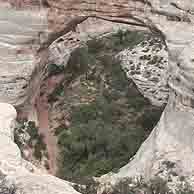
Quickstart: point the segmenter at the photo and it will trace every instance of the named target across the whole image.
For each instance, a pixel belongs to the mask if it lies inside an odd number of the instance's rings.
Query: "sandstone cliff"
[[[149,175],[157,169],[157,167],[164,158],[177,162],[181,169],[186,173],[192,173],[192,167],[193,162],[192,151],[192,134],[191,136],[192,116],[193,97],[192,84],[192,55],[188,54],[192,52],[193,34],[192,24],[193,20],[193,1],[169,1],[165,2],[161,1],[150,1],[146,3],[145,1],[124,1],[118,2],[108,2],[104,3],[100,1],[91,5],[84,1],[77,2],[74,4],[70,1],[61,1],[67,6],[60,8],[59,6],[60,2],[56,3],[49,0],[50,5],[60,13],[62,18],[67,14],[74,16],[79,15],[84,15],[94,17],[101,17],[110,20],[120,20],[128,22],[131,20],[136,23],[149,28],[152,32],[159,33],[164,38],[165,38],[169,53],[169,78],[168,83],[171,89],[170,97],[166,108],[157,127],[153,130],[152,134],[144,144],[132,162],[121,170],[119,174],[121,176],[126,176],[138,173],[137,172]],[[184,158],[180,150],[184,150]],[[165,146],[163,140],[165,140]]]
[[[16,106],[24,104],[25,101],[31,99],[35,92],[33,88],[39,85],[39,81],[41,78],[38,74],[42,73],[35,69],[39,67],[37,65],[38,58],[36,55],[36,51],[40,45],[39,32],[47,29],[46,16],[46,12],[34,9],[26,11],[22,10],[18,12],[17,8],[12,8],[8,2],[1,2],[0,7],[0,13],[1,29],[0,33],[1,67],[1,90],[0,94],[1,102],[6,102]],[[44,175],[31,164],[23,160],[19,149],[13,140],[13,133],[16,116],[16,110],[11,105],[4,103],[0,103],[1,111],[0,115],[1,143],[1,147],[2,147],[0,155],[1,161],[1,172],[6,175],[6,179],[17,185],[18,193],[68,193],[78,193],[71,187],[69,183],[46,174]],[[33,81],[33,77],[34,73],[39,76]],[[29,85],[32,80],[34,85]]]
[[[1,147],[2,147],[0,155],[1,161],[0,169],[2,173],[6,175],[6,179],[10,182],[10,181],[14,183],[18,189],[18,193],[32,193],[37,194],[50,193],[79,194],[71,187],[70,183],[66,182],[47,174],[43,175],[41,171],[38,170],[31,164],[22,159],[20,152],[17,146],[13,141],[13,130],[14,124],[16,117],[16,111],[13,106],[5,103],[0,103],[1,110],[0,114],[1,142]]]
[[[49,54],[47,49],[59,37],[69,32],[73,32],[73,38],[68,35],[64,36],[65,46],[70,42],[69,46],[72,48],[72,44],[78,44],[80,40],[75,32],[77,25],[85,22],[85,26],[81,26],[79,30],[82,31],[82,36],[87,35],[83,33],[89,25],[92,31],[95,25],[100,23],[101,25],[96,32],[103,33],[107,28],[107,21],[115,23],[124,23],[130,25],[146,28],[152,32],[158,34],[165,40],[169,55],[169,69],[166,77],[170,90],[170,96],[166,107],[159,122],[152,132],[150,136],[144,143],[131,162],[119,170],[118,174],[110,175],[105,175],[99,180],[103,183],[110,182],[114,183],[119,178],[138,175],[140,174],[148,178],[158,172],[163,161],[168,160],[176,163],[177,171],[180,175],[186,175],[192,180],[194,175],[193,138],[193,108],[194,104],[193,85],[193,49],[194,36],[193,24],[194,0],[170,0],[166,1],[158,0],[142,1],[144,0],[132,1],[125,0],[117,1],[81,1],[61,0],[57,1],[49,0],[46,4],[41,1],[17,1],[1,1],[0,16],[1,27],[0,31],[1,69],[1,78],[0,101],[12,104],[32,114],[32,105],[44,74],[44,67],[48,60],[54,60]],[[7,110],[8,114],[3,110],[1,118],[3,132],[2,147],[9,150],[1,152],[2,161],[6,158],[7,162],[2,162],[2,170],[10,176],[16,177],[16,182],[18,181],[27,192],[32,193],[31,189],[35,189],[34,193],[73,193],[73,189],[61,180],[45,175],[43,180],[40,175],[32,174],[21,167],[21,160],[20,153],[17,147],[11,140],[10,123],[16,116],[15,110],[9,105],[2,104],[2,109]],[[109,23],[109,32],[114,25]],[[45,189],[40,188],[44,185],[50,185]],[[8,130],[4,133],[4,126]],[[37,179],[41,180],[37,186]]]

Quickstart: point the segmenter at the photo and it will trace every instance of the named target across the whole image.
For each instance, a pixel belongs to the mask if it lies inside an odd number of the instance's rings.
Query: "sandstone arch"
[[[50,7],[53,7],[48,14],[57,11],[62,19],[57,21],[64,23],[65,16],[69,16],[71,22],[80,16],[94,17],[115,22],[121,22],[133,25],[139,25],[148,28],[152,31],[160,34],[165,40],[169,53],[169,78],[168,82],[171,89],[170,96],[167,106],[158,124],[153,131],[149,138],[145,141],[133,160],[127,165],[120,170],[117,176],[123,177],[138,174],[142,174],[149,177],[153,174],[156,173],[160,165],[163,160],[171,160],[177,163],[181,172],[193,176],[194,163],[193,148],[193,134],[192,130],[193,122],[193,101],[194,97],[193,88],[194,79],[192,78],[194,74],[194,69],[192,57],[194,36],[193,21],[194,1],[190,0],[183,1],[179,0],[170,0],[166,1],[158,0],[152,0],[148,1],[140,0],[102,1],[79,1],[61,0],[56,3],[55,1],[49,0]],[[55,27],[60,31],[60,26],[64,26],[66,25],[55,25]],[[63,8],[59,6],[63,4]]]
[[[114,182],[114,178],[130,176],[141,174],[149,178],[149,177],[157,172],[162,161],[167,159],[176,162],[180,173],[188,176],[194,178],[194,151],[193,144],[194,135],[193,131],[194,121],[194,112],[193,108],[194,104],[194,57],[192,56],[194,51],[194,30],[193,26],[194,16],[194,0],[152,0],[148,1],[140,0],[114,0],[110,1],[98,0],[88,1],[76,0],[48,0],[49,10],[42,15],[44,22],[40,26],[41,21],[37,22],[35,15],[40,12],[36,11],[28,15],[29,19],[35,18],[36,24],[27,29],[33,32],[30,36],[19,34],[18,36],[22,37],[21,41],[26,39],[29,41],[18,42],[11,36],[5,36],[1,33],[0,38],[4,36],[3,43],[0,48],[4,51],[11,49],[14,52],[9,52],[10,61],[7,65],[13,64],[13,57],[17,54],[16,50],[22,45],[26,49],[23,54],[27,54],[26,62],[32,64],[40,62],[38,56],[43,57],[42,52],[38,53],[37,45],[47,45],[43,50],[47,48],[57,37],[71,30],[84,19],[91,17],[116,22],[121,22],[140,26],[151,29],[164,37],[169,51],[169,77],[170,97],[166,108],[159,122],[148,139],[143,144],[132,161],[127,165],[120,169],[119,173],[108,178]],[[30,90],[23,91],[16,94],[11,92],[6,95],[2,93],[6,90],[2,89],[1,94],[1,100],[16,105],[26,102],[27,97],[21,99],[20,95]],[[9,7],[10,4],[6,1],[1,1],[2,11],[8,5],[10,13],[20,14],[24,8],[21,0],[19,11]],[[12,75],[5,77],[3,74],[2,79],[6,82],[2,82],[2,86],[7,83]],[[41,41],[40,34],[45,32],[45,37]],[[1,66],[3,72],[7,73],[5,66]],[[107,176],[103,176],[100,181],[106,180]],[[21,61],[21,59],[16,58],[15,62]],[[53,34],[58,34],[58,36],[53,38]],[[7,55],[7,53],[2,52],[2,56]],[[4,15],[0,20],[5,20]],[[12,21],[7,18],[8,23]],[[21,85],[16,86],[21,88]]]

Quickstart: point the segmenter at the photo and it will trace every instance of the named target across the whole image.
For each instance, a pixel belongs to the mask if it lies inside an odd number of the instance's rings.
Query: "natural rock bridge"
[[[158,124],[154,129],[151,134],[141,147],[132,161],[121,169],[116,175],[106,175],[101,178],[101,182],[114,181],[118,178],[132,176],[140,174],[148,178],[157,172],[162,161],[167,159],[176,163],[179,169],[180,173],[192,178],[194,177],[194,152],[193,143],[194,135],[193,131],[194,121],[194,59],[193,55],[194,51],[194,30],[193,26],[194,18],[194,0],[118,0],[107,1],[101,0],[84,1],[82,0],[60,0],[56,1],[50,0],[46,3],[42,1],[10,1],[0,0],[0,64],[1,76],[0,101],[11,104],[17,107],[25,108],[27,112],[33,113],[32,106],[33,100],[36,95],[43,76],[44,66],[47,62],[49,54],[49,46],[59,37],[71,31],[74,31],[78,25],[84,22],[91,27],[99,19],[102,25],[99,31],[104,31],[103,21],[107,21],[115,23],[121,23],[146,28],[154,33],[157,33],[165,39],[169,54],[169,69],[167,78],[170,89],[170,96],[166,107]],[[1,170],[11,177],[15,177],[18,183],[22,185],[27,193],[76,193],[67,183],[51,176],[31,173],[23,167],[24,163],[17,147],[12,141],[11,124],[16,117],[16,113],[12,105],[0,104],[1,108],[0,116],[0,127],[2,131],[1,152]]]

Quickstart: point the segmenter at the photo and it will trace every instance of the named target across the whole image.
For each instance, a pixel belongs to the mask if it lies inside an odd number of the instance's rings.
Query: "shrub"
[[[0,176],[0,194],[14,194],[18,193],[18,191],[17,193],[18,189],[15,184],[8,184],[6,180],[6,176],[1,173]],[[20,192],[21,194],[21,191]]]
[[[15,143],[19,146],[20,150],[22,151],[24,145],[26,145],[30,147],[33,151],[33,155],[37,160],[41,160],[42,156],[45,155],[46,155],[46,144],[44,143],[44,139],[43,135],[38,133],[38,127],[37,127],[35,122],[33,121],[21,121],[18,125],[18,126],[14,131],[14,139]],[[29,136],[29,138],[27,139],[21,138],[21,135],[26,135],[26,132]]]
[[[73,76],[73,77],[77,76],[85,72],[87,69],[91,59],[91,56],[88,55],[88,48],[86,47],[81,47],[76,49],[75,48],[74,52],[71,53],[71,56],[68,62],[67,67],[68,65],[67,72],[68,72],[74,75]]]
[[[35,144],[34,148],[33,155],[37,160],[41,161],[42,157],[42,153],[38,146],[38,144]]]
[[[145,38],[145,33],[144,33],[137,31],[131,31],[125,30],[127,31],[123,31],[122,40],[122,44],[127,44],[131,47],[129,48],[132,48],[136,45],[143,41]]]
[[[193,194],[194,191],[193,191],[191,187],[187,182],[183,182],[182,184],[178,184],[178,183],[174,185],[175,189],[170,189],[167,181],[157,176],[155,177],[149,181],[145,181],[144,179],[140,177],[140,178],[135,180],[131,178],[124,178],[117,183],[115,185],[111,186],[103,191],[103,194]],[[95,182],[92,178],[85,179],[85,178],[80,182],[83,184],[79,185],[79,184],[74,185],[75,190],[76,190],[81,193],[86,194],[97,194],[98,187],[100,186],[99,183]]]
[[[158,118],[159,120],[161,114],[161,110],[157,109],[153,109],[153,111],[150,111],[149,109],[149,113],[148,115],[146,110],[145,110],[142,115],[142,116],[137,119],[137,122],[141,124],[145,130],[149,130],[154,128],[154,127],[158,121]]]
[[[179,185],[180,184],[175,185],[176,188],[175,191],[171,191],[173,190],[169,188],[168,183],[167,181],[159,177],[156,177],[147,182],[142,179],[139,181],[132,181],[132,179],[124,179],[122,180],[113,187],[112,192],[109,192],[109,194],[141,194],[139,193],[148,194],[191,194],[194,192],[191,188],[189,184],[186,182],[182,185],[183,184]]]
[[[31,139],[33,140],[38,138],[39,137],[38,130],[36,126],[35,122],[31,121],[28,121],[27,127],[27,131],[30,136]]]
[[[43,136],[41,135],[40,134],[36,140],[36,143],[35,144],[33,153],[34,157],[38,160],[41,160],[42,158],[43,153],[45,156],[46,152],[45,154],[46,149],[46,145],[43,140]]]
[[[113,34],[112,37],[110,37],[113,41],[114,44],[113,44],[115,51],[119,52],[120,51],[124,49],[124,48],[128,48],[132,49],[135,46],[141,42],[146,38],[146,34],[142,32],[134,31],[125,30],[125,31],[120,29],[117,33]]]
[[[48,98],[48,102],[51,103],[57,101],[58,97],[63,96],[64,96],[65,92],[64,94],[64,87],[62,83],[60,83],[54,90],[51,94],[49,94]]]
[[[116,104],[115,100],[109,101],[105,96],[99,96],[96,100],[90,103],[77,106],[72,109],[71,120],[72,125],[67,129],[61,130],[63,129],[58,130],[58,140],[61,150],[62,167],[60,169],[60,177],[74,179],[77,177],[86,176],[96,176],[109,172],[107,171],[115,170],[123,165],[134,155],[144,139],[147,137],[147,130],[140,125],[135,124],[135,113],[133,118],[130,118],[128,110],[129,104]],[[151,120],[150,126],[154,125],[155,120]],[[133,107],[135,103],[133,99],[133,103]],[[138,98],[136,98],[137,102]]]
[[[20,137],[18,132],[15,131],[14,134],[14,141],[18,146],[20,149],[21,151],[23,146],[23,145]]]
[[[103,49],[105,45],[104,42],[98,39],[94,38],[90,39],[92,40],[87,41],[87,44],[89,53],[94,54],[98,52]]]
[[[63,73],[64,71],[64,66],[62,65],[50,64],[49,63],[47,67],[48,77],[59,74],[59,73]]]
[[[127,31],[115,34],[110,37],[104,37],[99,40],[96,39],[88,41],[86,46],[76,49],[72,54],[68,64],[68,74],[72,75],[71,79],[82,78],[80,85],[79,91],[74,91],[70,93],[76,92],[76,99],[70,99],[71,105],[69,113],[70,117],[70,126],[66,127],[61,126],[55,129],[55,133],[58,137],[58,142],[60,150],[59,167],[58,175],[59,177],[76,181],[77,177],[94,176],[99,176],[110,171],[114,171],[126,164],[129,160],[136,152],[141,144],[147,137],[153,127],[159,119],[162,109],[157,108],[150,105],[149,101],[142,96],[133,82],[127,78],[125,73],[122,68],[119,60],[115,58],[116,53],[121,49],[126,47],[133,46],[138,43],[138,35],[143,39],[145,35]],[[91,92],[82,85],[92,85],[95,92]],[[80,99],[86,100],[88,102],[80,103]],[[145,115],[151,116],[143,119]],[[91,94],[92,100],[88,100]],[[68,91],[66,97],[68,99]],[[71,103],[75,101],[77,103]],[[114,48],[118,46],[119,48]]]
[[[89,177],[83,177],[79,180],[77,180],[78,184],[76,184],[73,186],[75,190],[83,194],[97,194],[97,189],[99,185],[100,184],[96,182],[93,178]]]
[[[60,134],[59,139],[59,145],[64,148],[62,152],[64,156],[63,161],[63,165],[65,166],[64,171],[59,170],[66,176],[73,177],[79,176],[96,175],[103,174],[117,166],[119,162],[123,161],[125,153],[126,152],[122,153],[122,147],[129,153],[131,153],[131,149],[124,143],[130,141],[134,143],[133,148],[136,144],[134,133],[133,138],[134,139],[130,139],[131,132],[121,126],[115,125],[114,127],[112,123],[111,113],[116,114],[116,108],[106,102],[102,100],[103,101],[98,101],[86,106],[76,107],[72,114],[72,121],[74,124],[67,130]],[[115,157],[120,157],[119,161],[112,161],[109,159]],[[120,136],[121,131],[126,135]],[[115,109],[115,112],[110,109]]]

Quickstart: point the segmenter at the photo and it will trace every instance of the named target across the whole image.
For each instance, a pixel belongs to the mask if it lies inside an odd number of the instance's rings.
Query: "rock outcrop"
[[[69,19],[78,17],[79,16],[85,16],[99,18],[106,20],[111,20],[114,22],[119,22],[128,24],[133,23],[134,25],[147,27],[154,33],[158,34],[165,40],[169,55],[169,65],[166,77],[170,90],[170,97],[166,108],[158,124],[153,131],[151,135],[142,146],[132,162],[131,162],[125,167],[121,169],[118,175],[122,177],[127,176],[131,176],[137,174],[148,175],[150,176],[156,173],[161,161],[167,159],[177,163],[183,174],[186,173],[188,175],[193,176],[193,159],[192,127],[193,97],[194,99],[193,90],[193,60],[192,56],[193,44],[193,36],[194,32],[192,27],[193,19],[194,1],[190,0],[184,1],[173,0],[165,1],[129,1],[125,0],[119,1],[109,1],[105,2],[99,1],[90,3],[86,1],[68,1],[62,0],[57,2],[50,0],[49,2],[53,12],[57,10],[61,19],[56,21],[59,23],[64,23],[65,16],[69,16]],[[59,7],[62,2],[65,6],[63,7]],[[182,154],[181,150],[184,150],[184,158]]]
[[[194,57],[192,56],[194,49],[194,31],[193,27],[194,17],[194,0],[153,0],[147,1],[141,0],[131,1],[133,0],[107,1],[101,0],[97,1],[67,0],[49,0],[45,3],[42,1],[11,1],[9,2],[1,0],[0,17],[1,26],[0,33],[0,41],[1,61],[0,59],[1,79],[0,100],[17,106],[21,106],[33,104],[33,98],[38,90],[44,71],[44,65],[47,60],[49,55],[46,49],[58,38],[68,32],[75,31],[77,26],[81,23],[86,22],[91,18],[92,25],[98,19],[115,23],[122,23],[147,28],[159,35],[165,40],[169,55],[169,64],[168,75],[166,75],[170,89],[170,96],[166,107],[160,121],[150,136],[144,143],[131,162],[120,170],[117,175],[107,176],[102,177],[100,181],[105,182],[119,178],[138,175],[142,175],[148,178],[157,173],[163,160],[169,160],[176,163],[178,169],[178,173],[190,177],[191,181],[194,177],[193,133],[194,117],[193,119],[194,96],[194,91],[193,87],[194,79],[194,67],[193,69]],[[22,167],[22,160],[18,149],[11,139],[12,134],[9,127],[16,114],[14,108],[10,105],[2,104],[2,111],[0,119],[2,134],[2,147],[7,150],[0,153],[1,163],[1,168],[11,177],[16,177],[16,181],[28,193],[76,193],[70,186],[62,181],[51,176],[32,174]],[[101,27],[97,30],[103,31],[105,26],[102,21]],[[63,38],[69,43],[68,37]]]
[[[154,104],[157,106],[162,106],[166,104],[168,99],[169,90],[167,84],[168,72],[167,74],[168,68],[168,54],[162,41],[156,37],[155,38],[149,39],[149,38],[138,45],[133,49],[127,49],[118,54],[120,59],[121,59],[123,68],[129,78],[131,78],[135,83],[142,94],[147,98]]]
[[[1,1],[0,8],[0,20],[1,24],[0,37],[0,44],[1,58],[0,62],[1,74],[1,83],[0,96],[1,102],[7,102],[5,103],[0,103],[0,130],[1,142],[0,163],[0,169],[2,173],[6,175],[6,179],[14,183],[21,193],[40,194],[47,193],[54,194],[52,193],[76,194],[78,193],[72,187],[70,183],[66,182],[47,174],[44,175],[40,170],[36,169],[33,165],[22,159],[20,151],[18,147],[14,142],[13,136],[14,124],[17,115],[15,108],[11,105],[19,106],[30,102],[31,97],[35,95],[38,88],[39,82],[42,78],[42,71],[39,65],[39,58],[37,54],[37,50],[40,45],[40,41],[39,32],[47,30],[46,14],[46,10],[37,10],[35,1],[34,0],[35,6],[34,10],[26,9],[28,10],[18,10],[20,4],[14,8],[7,2]],[[34,79],[33,75],[39,76]]]
[[[5,102],[10,103],[16,106],[23,104],[31,93],[35,92],[28,89],[30,88],[29,84],[32,78],[33,73],[35,69],[38,59],[36,56],[36,49],[40,46],[40,42],[39,33],[47,28],[46,15],[46,11],[34,11],[30,10],[26,11],[23,10],[19,11],[16,9],[0,6],[0,20],[1,24],[0,37],[0,46],[1,58],[0,62],[1,74],[1,83],[0,96],[1,102]]]
[[[14,123],[17,115],[15,108],[12,105],[4,103],[0,103],[0,133],[1,141],[0,162],[0,171],[6,175],[6,179],[16,185],[18,192],[29,194],[54,194],[52,193],[61,194],[79,194],[72,187],[70,183],[67,182],[47,174],[44,174],[33,166],[27,162],[22,159],[18,146],[14,143],[13,136]]]
[[[169,65],[166,77],[170,90],[170,97],[166,108],[158,124],[153,131],[151,135],[145,142],[140,149],[133,160],[125,167],[123,167],[115,177],[122,177],[133,176],[139,174],[149,177],[157,173],[162,161],[169,160],[176,163],[179,169],[179,173],[191,177],[193,176],[193,145],[192,141],[193,137],[192,129],[193,121],[193,78],[193,60],[192,56],[193,46],[193,36],[194,32],[192,27],[193,19],[194,1],[190,0],[184,1],[173,0],[165,1],[124,1],[115,1],[107,2],[101,1],[90,3],[86,1],[62,1],[55,2],[51,0],[49,2],[53,10],[58,10],[62,23],[64,22],[64,18],[68,15],[74,18],[81,15],[84,16],[100,18],[106,20],[111,20],[114,22],[131,23],[149,28],[153,33],[157,33],[165,40],[169,55]],[[60,3],[64,3],[65,7],[60,7]]]

